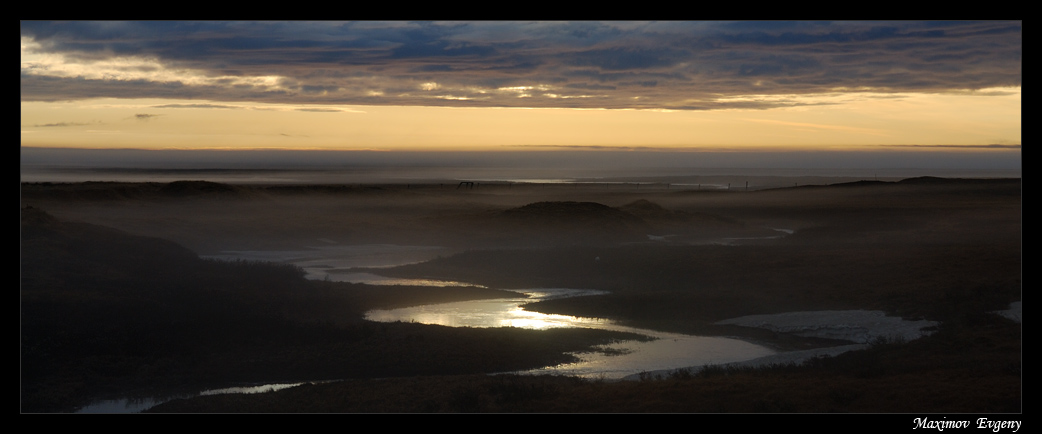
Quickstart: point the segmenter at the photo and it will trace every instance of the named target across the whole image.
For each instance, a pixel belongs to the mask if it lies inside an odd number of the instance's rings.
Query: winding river
[[[533,329],[545,329],[557,327],[582,327],[635,333],[651,337],[648,341],[623,341],[601,346],[593,352],[575,354],[580,362],[524,372],[533,374],[552,373],[594,378],[617,379],[648,371],[744,361],[774,354],[769,348],[736,339],[675,334],[622,326],[607,320],[538,313],[525,310],[522,305],[530,302],[562,297],[585,297],[601,295],[605,291],[561,288],[535,288],[518,291],[518,298],[465,301],[368,312],[367,320],[389,322],[400,321],[460,327],[515,327]],[[425,286],[449,286],[470,285],[463,282],[417,279],[388,278],[371,272],[358,272],[352,269],[388,267],[429,260],[448,252],[444,248],[433,246],[408,246],[384,244],[366,245],[334,245],[330,245],[289,251],[226,251],[208,258],[228,260],[250,260],[292,263],[304,269],[308,279],[340,281],[381,285],[395,284]],[[100,401],[78,410],[79,413],[127,413],[138,412],[172,398],[130,399]],[[224,393],[258,393],[291,387],[297,384],[261,384],[238,388],[203,391],[197,395]]]
[[[465,301],[368,312],[366,318],[371,321],[386,322],[402,321],[458,327],[515,327],[531,329],[543,329],[559,327],[581,327],[634,333],[651,337],[649,341],[624,341],[598,347],[598,351],[575,354],[581,361],[576,363],[539,369],[531,373],[555,373],[595,378],[618,379],[641,372],[744,361],[775,354],[772,349],[737,339],[687,335],[621,326],[605,319],[539,313],[525,310],[523,304],[555,298],[595,296],[607,293],[599,290],[559,288],[533,288],[518,291],[518,298]],[[446,249],[435,246],[414,246],[383,244],[367,245],[329,245],[290,251],[228,251],[211,258],[278,261],[292,263],[304,269],[308,278],[376,285],[456,286],[471,285],[464,282],[438,280],[389,278],[370,272],[359,272],[352,269],[361,267],[374,268],[396,266],[428,260],[447,253]]]
[[[601,346],[594,352],[576,353],[579,362],[533,370],[526,373],[551,373],[593,378],[618,379],[643,372],[744,361],[774,354],[774,350],[737,339],[686,335],[622,326],[603,319],[539,313],[525,310],[523,304],[553,298],[601,295],[604,291],[557,288],[542,288],[519,291],[519,298],[456,302],[395,309],[370,311],[365,318],[374,321],[387,322],[402,321],[458,327],[516,327],[530,329],[543,329],[559,327],[578,327],[635,333],[653,338],[648,341],[623,341]]]

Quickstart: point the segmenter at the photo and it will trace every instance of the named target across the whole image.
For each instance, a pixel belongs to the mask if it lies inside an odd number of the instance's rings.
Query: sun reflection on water
[[[677,368],[716,363],[727,363],[771,355],[774,351],[762,346],[731,338],[694,336],[640,329],[618,325],[607,319],[578,317],[556,314],[545,314],[524,309],[524,305],[533,301],[557,298],[605,294],[605,291],[558,288],[540,288],[520,292],[517,299],[476,300],[386,310],[375,310],[367,313],[366,320],[385,322],[404,321],[458,327],[514,327],[538,330],[568,327],[590,328],[635,333],[651,337],[650,341],[622,341],[600,346],[595,351],[575,354],[580,362],[534,370],[525,373],[552,373],[587,377],[620,378],[647,370]]]

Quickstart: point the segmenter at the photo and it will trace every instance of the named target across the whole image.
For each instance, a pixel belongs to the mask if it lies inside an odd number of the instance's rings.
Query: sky
[[[959,161],[1001,161],[1019,166],[1021,147],[1022,22],[1014,21],[925,22],[915,21],[800,21],[528,22],[494,21],[435,22],[375,21],[349,22],[179,22],[21,21],[21,148],[188,150],[307,150],[433,152],[558,151],[733,154],[795,153],[849,155],[970,156]]]

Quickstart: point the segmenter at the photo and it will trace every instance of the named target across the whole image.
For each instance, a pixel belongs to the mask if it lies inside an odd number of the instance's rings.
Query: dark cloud
[[[406,44],[392,50],[391,57],[400,59],[407,58],[416,58],[429,59],[441,57],[474,56],[494,56],[497,52],[493,47],[468,44],[456,44],[445,41],[430,42]]]
[[[410,104],[470,106],[515,106],[704,109],[720,106],[713,101],[751,94],[799,94],[829,92],[837,88],[900,92],[948,92],[1022,85],[1022,23],[1014,21],[948,22],[798,22],[464,22],[151,22],[21,22],[21,37],[33,40],[38,53],[59,54],[88,68],[115,57],[153,59],[158,63],[128,64],[118,71],[127,77],[57,74],[43,61],[22,61],[21,92],[22,100],[51,101],[98,97],[202,98],[212,101],[246,101],[318,104]],[[193,72],[193,79],[152,78],[146,73],[164,68]],[[543,88],[525,98],[499,89],[523,86]],[[261,77],[277,77],[276,86]]]
[[[941,144],[939,145],[878,145],[884,147],[909,148],[949,148],[962,149],[971,148],[994,149],[1021,149],[1021,144],[996,144],[974,145],[947,145]]]
[[[656,70],[674,65],[682,60],[691,57],[688,53],[678,50],[656,48],[652,49],[620,49],[615,48],[603,50],[585,50],[569,56],[569,64],[584,67],[591,66],[601,70],[611,71],[624,70]]]
[[[602,90],[615,90],[616,86],[603,85],[599,84],[581,83],[569,83],[565,85],[565,87],[571,89]]]
[[[690,150],[697,150],[697,148],[683,149],[679,149],[675,147],[643,146],[629,146],[607,145],[504,145],[504,148],[520,148],[543,149],[557,149],[580,150],[626,151],[655,151],[682,152]]]
[[[197,108],[220,109],[240,109],[243,107],[229,105],[213,104],[164,104],[160,105],[155,105],[151,108],[186,108],[190,109]]]
[[[55,122],[57,123],[37,124],[33,125],[33,127],[67,127],[80,126],[95,125],[101,122],[88,123],[76,122]]]
[[[295,110],[297,111],[308,112],[341,112],[345,111],[340,109],[326,108],[301,108]]]

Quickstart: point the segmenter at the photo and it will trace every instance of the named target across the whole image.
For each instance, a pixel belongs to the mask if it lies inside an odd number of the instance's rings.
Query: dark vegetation
[[[866,350],[846,353],[830,358],[813,359],[802,366],[787,365],[735,368],[709,366],[695,372],[680,370],[661,377],[646,376],[640,381],[609,382],[554,376],[456,376],[418,377],[378,380],[358,380],[301,386],[274,393],[251,395],[222,395],[176,400],[155,407],[148,412],[345,412],[570,412],[603,413],[617,412],[760,413],[824,413],[843,412],[866,413],[1018,413],[1022,411],[1020,357],[1021,339],[1020,326],[999,316],[980,316],[973,326],[947,326],[933,336],[909,342],[879,342]]]
[[[238,381],[349,380],[298,387],[270,394],[202,397],[159,405],[154,411],[207,412],[1022,412],[1022,326],[992,313],[1022,299],[1022,195],[1020,179],[976,180],[917,178],[894,182],[869,181],[742,192],[487,186],[472,190],[419,186],[232,186],[208,183],[23,184],[22,241],[22,411],[65,411],[91,397],[187,384],[211,386]],[[460,253],[423,263],[378,271],[384,275],[464,281],[495,288],[568,287],[610,290],[608,295],[546,301],[526,306],[532,310],[610,318],[633,325],[681,332],[743,336],[784,349],[827,344],[713,322],[743,315],[826,309],[872,309],[907,318],[941,321],[934,335],[909,342],[879,342],[871,348],[797,366],[707,369],[643,381],[617,383],[569,378],[467,375],[537,366],[564,360],[563,352],[619,337],[585,330],[539,332],[505,329],[455,329],[415,324],[372,324],[360,319],[366,309],[500,295],[493,289],[381,287],[305,281],[296,267],[257,263],[220,263],[199,259],[195,252],[297,246],[319,237],[346,244],[372,242],[447,246]]]
[[[1001,246],[924,245],[896,247],[892,245],[862,245],[854,248],[795,245],[745,246],[660,246],[588,247],[530,250],[475,251],[383,272],[404,277],[451,278],[505,288],[544,286],[587,287],[609,290],[611,294],[589,299],[558,299],[529,304],[526,308],[536,311],[616,318],[636,326],[683,332],[709,333],[713,322],[744,315],[780,313],[799,310],[878,309],[903,317],[948,321],[970,310],[1001,310],[1020,297],[1020,257],[1017,245]]]
[[[608,245],[644,239],[649,227],[642,219],[629,213],[596,202],[556,201],[533,203],[503,211],[496,217],[506,228],[501,229],[502,233],[508,233],[515,241],[511,245],[525,244],[530,245],[556,245],[591,244]]]
[[[456,374],[527,369],[575,360],[564,353],[632,335],[578,329],[543,332],[515,329],[462,329],[414,324],[378,324],[361,320],[366,310],[467,299],[504,297],[504,292],[482,288],[374,287],[358,284],[305,281],[302,270],[292,265],[259,262],[203,260],[187,249],[163,239],[128,235],[120,231],[90,224],[60,221],[37,208],[22,209],[21,318],[21,407],[24,412],[70,411],[94,398],[156,393],[254,381],[281,381]]]

